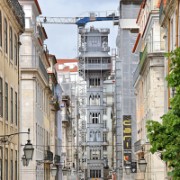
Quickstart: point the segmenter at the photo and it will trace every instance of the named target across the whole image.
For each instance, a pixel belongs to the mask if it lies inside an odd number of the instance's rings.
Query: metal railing
[[[102,159],[87,159],[87,163],[94,164],[104,164],[104,160]]]
[[[7,0],[8,3],[13,10],[14,13],[21,26],[24,28],[25,26],[25,15],[21,5],[19,4],[18,0]]]
[[[49,162],[53,161],[53,153],[49,150],[45,150],[44,155],[44,160],[47,161],[51,161]]]
[[[85,64],[85,69],[92,70],[110,70],[111,68],[111,63],[106,63],[108,64]]]
[[[154,41],[152,42],[148,42],[147,45],[148,49],[147,50],[148,53],[154,53],[165,52],[165,41]]]
[[[138,78],[138,77],[140,74],[140,72],[145,61],[148,54],[153,53],[161,53],[165,52],[165,41],[155,41],[151,42],[148,42],[146,46],[145,47],[143,52],[140,52],[139,59],[140,57],[140,61],[133,75],[133,82],[135,83]]]
[[[20,58],[20,68],[25,69],[37,69],[38,72],[40,70],[47,82],[49,82],[49,77],[47,72],[40,58],[40,57],[33,55],[21,55]]]
[[[60,156],[59,155],[55,155],[54,158],[54,163],[56,164],[60,163]]]
[[[109,46],[105,47],[90,47],[87,45],[85,46],[83,46],[79,47],[79,51],[82,52],[90,51],[97,52],[101,51],[104,52],[109,52],[110,51],[110,47]]]
[[[140,71],[143,65],[147,55],[147,45],[146,45],[143,52],[140,52],[139,56],[140,60],[140,61],[133,76],[133,82],[135,83],[140,73]]]

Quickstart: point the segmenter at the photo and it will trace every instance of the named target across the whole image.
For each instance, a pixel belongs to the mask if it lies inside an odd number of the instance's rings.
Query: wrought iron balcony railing
[[[155,41],[151,42],[148,42],[143,52],[140,52],[140,61],[133,76],[133,82],[135,83],[139,76],[142,68],[146,59],[147,55],[151,53],[164,53],[165,51],[165,41]],[[155,54],[154,55],[155,57]]]
[[[44,160],[45,162],[49,162],[49,163],[53,162],[53,153],[49,150],[45,150],[44,156]]]
[[[19,4],[18,0],[7,0],[7,1],[9,5],[12,9],[14,14],[15,14],[15,16],[19,22],[23,29],[25,26],[25,15],[21,5]]]
[[[55,164],[59,164],[60,162],[60,156],[59,155],[55,155],[54,158],[54,162]]]

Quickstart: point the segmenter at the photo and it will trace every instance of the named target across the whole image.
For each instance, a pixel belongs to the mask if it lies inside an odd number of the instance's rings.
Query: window
[[[14,35],[14,62],[17,67],[18,64],[18,44],[17,37],[18,36]]]
[[[13,180],[13,150],[11,150],[11,166],[10,164],[11,168],[11,172],[10,170],[11,174],[11,178],[9,179]]]
[[[107,109],[104,109],[103,111],[103,115],[106,115],[107,113]]]
[[[8,20],[4,19],[4,48],[6,55],[8,52],[8,26],[7,21]]]
[[[18,124],[18,99],[17,92],[15,92],[15,121],[16,127]]]
[[[2,162],[2,157],[3,159],[2,153],[2,149],[0,149],[0,180],[2,180],[2,169],[3,171]]]
[[[104,128],[107,128],[107,121],[106,120],[102,121],[104,122],[103,125],[104,123]]]
[[[100,115],[99,113],[93,113],[92,116],[92,123],[95,124],[99,123]]]
[[[103,146],[103,151],[107,151],[107,146]]]
[[[18,175],[17,171],[18,172],[17,166],[18,168],[17,163],[17,150],[15,150],[15,180],[16,180],[19,178],[17,177]]]
[[[3,81],[1,77],[0,80],[0,117],[3,117]]]
[[[5,119],[8,120],[8,83],[5,83]]]
[[[13,60],[13,34],[12,27],[10,27],[9,32],[9,47],[10,59]]]
[[[101,170],[90,170],[90,178],[101,178]]]
[[[2,48],[2,14],[0,10],[0,45]]]
[[[13,111],[14,113],[13,108],[13,88],[11,88],[11,112],[10,110],[11,114],[11,123],[13,123]]]
[[[107,133],[103,133],[103,142],[107,142]]]
[[[5,152],[5,180],[8,180],[8,149],[6,147]]]

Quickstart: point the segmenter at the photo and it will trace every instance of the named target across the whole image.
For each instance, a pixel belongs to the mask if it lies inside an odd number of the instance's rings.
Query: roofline
[[[141,33],[139,33],[137,37],[136,41],[133,48],[132,53],[135,53],[136,49],[140,39],[141,35]]]
[[[40,6],[38,2],[38,0],[34,0],[35,3],[37,7],[39,14],[43,14],[42,13]]]
[[[137,24],[141,13],[141,10],[144,9],[146,2],[146,0],[144,0],[141,4],[139,12],[137,18],[136,22]]]

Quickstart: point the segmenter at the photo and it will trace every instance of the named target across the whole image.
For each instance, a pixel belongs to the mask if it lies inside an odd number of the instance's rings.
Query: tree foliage
[[[174,180],[180,180],[180,48],[177,48],[177,49],[167,55],[170,60],[170,72],[166,79],[170,88],[175,89],[175,93],[174,97],[171,98],[171,107],[169,111],[161,117],[162,121],[162,123],[160,123],[156,121],[151,120],[147,122],[147,128],[148,136],[151,146],[152,144],[151,151],[152,153],[159,152],[159,150],[162,154],[162,158],[168,165],[170,170],[169,171],[169,175],[173,177]]]

